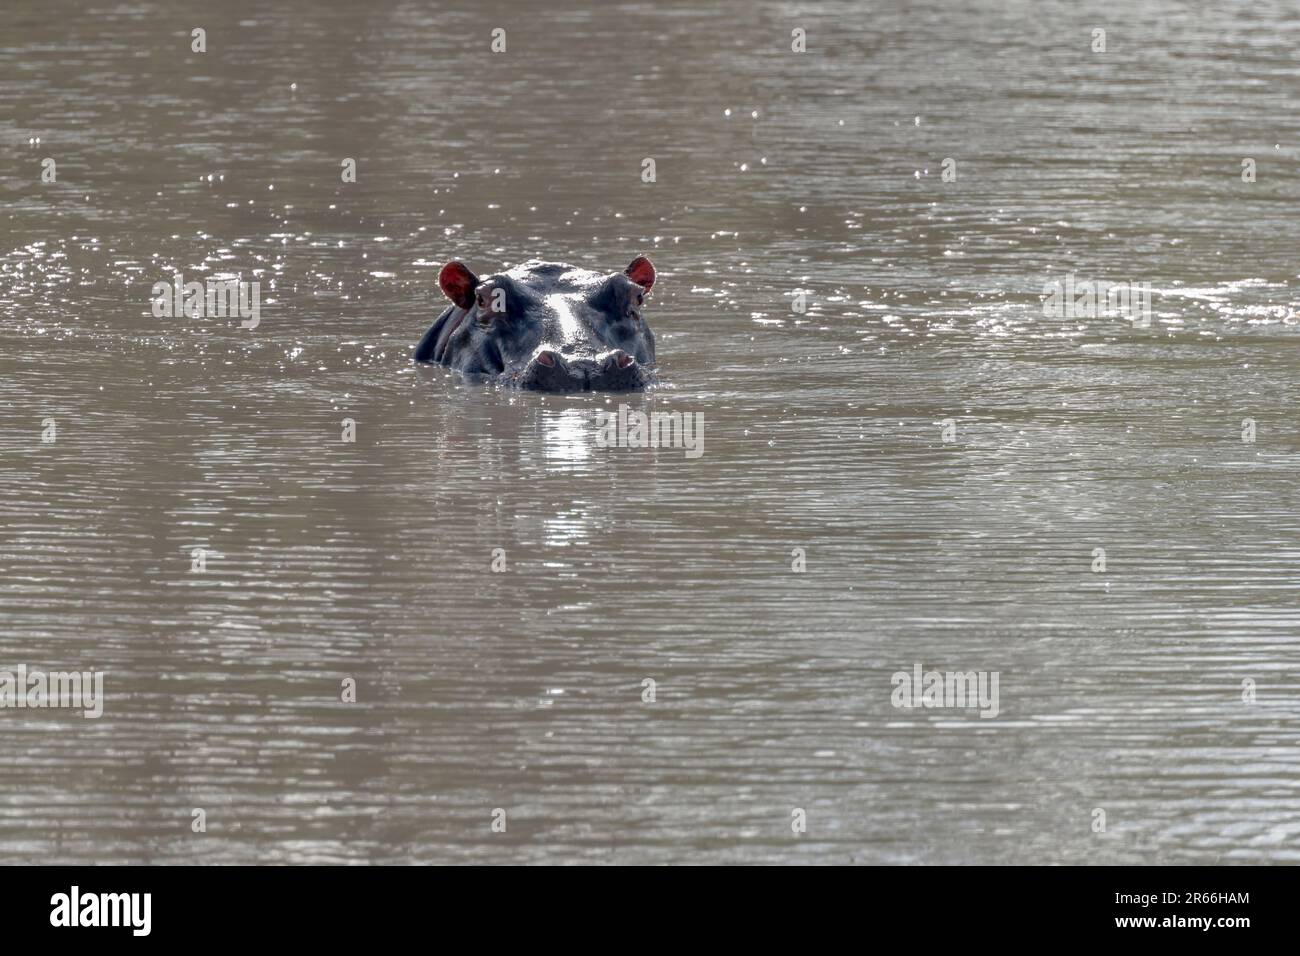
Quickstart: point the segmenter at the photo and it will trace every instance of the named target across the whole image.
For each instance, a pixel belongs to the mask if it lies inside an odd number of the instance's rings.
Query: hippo
[[[422,337],[413,354],[416,362],[443,364],[469,376],[496,380],[509,386],[546,392],[631,391],[644,389],[655,381],[655,341],[643,314],[643,305],[655,282],[656,270],[647,256],[638,256],[621,272],[604,274],[561,263],[530,260],[507,271],[479,278],[462,261],[452,260],[440,269],[439,285],[451,303]]]

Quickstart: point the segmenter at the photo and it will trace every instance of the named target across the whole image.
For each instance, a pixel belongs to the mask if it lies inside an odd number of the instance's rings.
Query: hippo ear
[[[461,262],[456,259],[445,264],[439,273],[439,285],[446,296],[456,305],[464,309],[470,308],[474,301],[474,291],[479,283],[478,277]]]
[[[656,277],[656,271],[650,260],[646,256],[642,255],[635,258],[624,271],[631,280],[644,288],[647,292],[651,290]]]

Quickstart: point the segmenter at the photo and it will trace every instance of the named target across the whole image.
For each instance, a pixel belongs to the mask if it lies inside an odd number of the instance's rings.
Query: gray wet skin
[[[448,262],[440,272],[439,285],[452,303],[425,334],[413,353],[416,361],[443,364],[471,376],[487,376],[520,388],[554,392],[642,390],[654,381],[655,339],[644,317],[644,307],[656,274],[649,259],[640,255],[623,271],[605,275],[565,264],[531,260],[502,273],[480,278],[459,261]]]

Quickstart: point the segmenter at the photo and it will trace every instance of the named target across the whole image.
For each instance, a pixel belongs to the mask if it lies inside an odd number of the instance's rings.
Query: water
[[[857,4],[559,5],[540,17],[494,1],[431,12],[419,4],[106,6],[84,16],[23,0],[7,8],[0,72],[4,166],[0,186],[0,667],[102,670],[106,712],[1,710],[0,857],[13,862],[827,862],[1190,863],[1300,861],[1300,559],[1297,476],[1297,23],[1282,2],[1214,11],[1171,3],[914,3],[865,11]],[[536,255],[613,272],[644,251],[660,269],[650,308],[666,386],[648,396],[538,396],[469,385],[407,357],[442,305],[435,274],[454,255],[484,274]],[[261,324],[151,315],[151,286],[181,270],[187,279],[230,273],[261,282]],[[893,707],[891,675],[915,666],[1000,674],[1000,713]],[[1045,319],[1043,284],[1067,276],[1152,285],[1150,329],[1113,318]],[[701,412],[705,451],[597,447],[596,410]],[[192,27],[206,28],[207,53],[189,52]],[[507,28],[507,52],[489,52],[495,26]],[[40,183],[42,158],[56,159],[57,182]],[[807,30],[807,53],[790,52],[793,28]]]

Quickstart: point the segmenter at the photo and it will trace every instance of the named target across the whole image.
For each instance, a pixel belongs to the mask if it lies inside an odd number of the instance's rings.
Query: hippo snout
[[[558,392],[597,391],[630,391],[644,389],[650,382],[649,372],[631,355],[618,349],[598,355],[566,355],[556,349],[541,348],[520,374],[519,384],[522,388]]]

